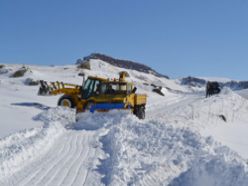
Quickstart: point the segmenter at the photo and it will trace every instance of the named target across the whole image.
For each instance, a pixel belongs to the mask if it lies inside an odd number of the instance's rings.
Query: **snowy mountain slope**
[[[128,60],[119,59],[108,56],[104,54],[97,53],[93,53],[88,56],[87,56],[82,59],[78,59],[76,63],[78,65],[82,66],[86,66],[91,67],[91,65],[88,65],[88,62],[90,62],[93,60],[100,60],[105,62],[111,65],[112,66],[119,67],[125,69],[134,70],[140,72],[142,72],[148,74],[152,74],[158,77],[163,77],[169,79],[169,77],[165,75],[160,74],[150,67],[140,63]]]
[[[134,82],[141,90],[144,89],[148,89],[147,85],[144,85],[144,83],[149,84],[154,84],[158,86],[167,87],[174,90],[183,91],[188,91],[188,89],[179,85],[176,80],[169,80],[165,78],[160,78],[156,76],[150,74],[144,73],[139,72],[135,70],[129,70],[113,66],[100,60],[96,59],[95,60],[91,60],[90,62],[91,68],[94,70],[84,70],[85,73],[88,74],[96,76],[102,76],[110,78],[118,78],[118,72],[124,71],[128,72],[130,76],[130,80]]]
[[[125,69],[130,75],[129,80],[134,82],[138,88],[139,92],[144,92],[148,95],[147,118],[142,122],[127,112],[114,111],[107,113],[83,113],[76,116],[73,110],[56,107],[58,96],[50,97],[43,97],[37,96],[38,87],[25,85],[26,78],[31,78],[35,80],[60,81],[81,84],[83,79],[77,74],[83,71],[87,75],[94,75],[112,78],[118,78],[118,72],[125,70],[99,60],[90,60],[92,70],[85,70],[79,69],[75,66],[51,67],[29,66],[31,71],[20,78],[8,78],[12,73],[21,67],[21,65],[6,65],[7,72],[0,74],[0,94],[1,98],[0,109],[1,120],[0,125],[0,185],[136,185],[204,185],[246,185],[248,176],[246,160],[248,156],[246,137],[248,131],[246,115],[248,108],[247,100],[230,90],[226,89],[220,95],[205,99],[203,92],[192,91],[191,87],[180,85],[180,81],[157,77],[153,75]],[[152,91],[153,87],[149,84],[153,84],[163,87],[164,97]]]

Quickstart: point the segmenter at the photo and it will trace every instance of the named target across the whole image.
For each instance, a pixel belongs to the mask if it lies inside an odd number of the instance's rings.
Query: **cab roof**
[[[92,76],[88,76],[88,79],[97,80],[104,82],[104,81],[108,81],[108,79],[100,77]]]
[[[125,81],[119,81],[119,79],[118,78],[112,79],[105,78],[93,76],[89,76],[88,79],[97,80],[98,80],[104,83],[124,83],[133,84],[133,83]]]

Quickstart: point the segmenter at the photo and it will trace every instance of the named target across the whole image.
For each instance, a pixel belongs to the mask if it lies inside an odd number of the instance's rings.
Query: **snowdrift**
[[[198,185],[205,186],[241,186],[246,186],[248,182],[248,179],[247,168],[245,164],[235,160],[227,162],[224,158],[221,158],[214,156],[213,157],[196,161],[192,167],[188,170],[176,178],[171,182],[170,186],[200,186]]]
[[[238,183],[245,185],[248,178],[246,162],[236,153],[214,141],[211,137],[205,138],[196,132],[186,128],[177,128],[166,123],[151,121],[140,121],[127,113],[111,112],[109,113],[99,113],[89,116],[80,118],[76,126],[77,129],[96,130],[102,135],[101,141],[103,150],[108,156],[102,160],[97,170],[103,175],[102,182],[107,185],[186,185],[199,185],[199,180],[206,178],[211,178],[207,186],[216,183],[217,186],[228,185],[234,185]],[[96,127],[89,129],[89,123]],[[191,181],[184,182],[187,177]]]
[[[40,156],[44,154],[52,147],[53,143],[60,135],[64,133],[65,129],[63,125],[69,124],[75,121],[75,112],[71,110],[62,108],[55,108],[44,112],[35,117],[34,119],[44,121],[44,126],[31,129],[26,129],[22,131],[12,134],[4,138],[0,139],[0,184],[2,179],[6,178],[22,168],[33,160]]]

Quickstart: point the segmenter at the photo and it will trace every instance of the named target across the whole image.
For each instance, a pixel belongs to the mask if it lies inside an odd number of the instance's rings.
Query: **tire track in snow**
[[[99,181],[99,183],[93,182],[89,180],[92,179],[97,180],[95,174],[91,174],[94,172],[95,173],[93,169],[93,163],[95,159],[96,156],[97,158],[97,147],[93,145],[92,146],[94,139],[95,141],[96,135],[94,134],[92,132],[91,137],[90,139],[89,137],[89,143],[91,147],[88,152],[86,156],[89,159],[85,162],[86,161],[82,161],[80,167],[84,167],[86,168],[81,170],[87,172],[83,175],[85,176],[80,176],[79,171],[76,178],[73,182],[72,185],[81,185],[95,185],[100,186],[101,181],[102,177],[100,176],[98,177]],[[97,135],[98,137],[99,135],[99,134]]]
[[[80,154],[79,157],[79,161],[75,166],[75,172],[74,176],[71,180],[70,184],[67,185],[74,185],[74,183],[77,178],[80,174],[80,173],[79,171],[82,166],[83,163],[85,159],[85,157],[87,157],[89,153],[89,148],[87,152],[88,153],[83,153],[83,151],[82,149]],[[84,141],[83,139],[81,142],[82,145],[81,146],[83,150],[83,147],[86,145],[83,143]]]
[[[77,146],[76,151],[74,154],[72,159],[71,157],[68,162],[70,163],[68,164],[67,164],[65,169],[62,168],[62,170],[65,170],[64,176],[62,178],[58,183],[55,184],[58,185],[68,185],[70,184],[65,184],[67,180],[68,183],[68,179],[71,179],[71,174],[73,175],[75,173],[73,169],[74,169],[76,163],[78,163],[78,158],[79,160],[81,153],[82,155],[82,148],[83,150],[82,144],[82,140],[83,140],[85,139],[83,138],[82,138],[78,136],[77,135],[76,148]],[[85,140],[88,141],[88,137],[86,134],[86,138]]]
[[[57,185],[53,183],[56,179],[61,178],[59,177],[63,178],[64,177],[60,174],[59,173],[64,170],[62,169],[67,167],[67,163],[72,159],[77,149],[77,142],[78,134],[74,134],[73,136],[72,134],[72,140],[70,142],[70,150],[66,152],[64,156],[66,158],[61,159],[61,161],[59,163],[55,164],[55,166],[50,170],[51,174],[48,174],[44,177],[44,183],[42,182],[38,182],[38,185]],[[48,178],[49,179],[45,179],[47,176]],[[60,155],[58,154],[57,154],[58,156]],[[71,136],[71,133],[70,134]]]
[[[87,146],[89,139],[89,135],[86,134],[86,139],[80,137],[80,142],[78,146],[79,152],[77,152],[76,157],[72,163],[70,167],[67,172],[66,176],[64,178],[61,183],[57,184],[60,185],[72,185],[72,183],[76,176],[79,175],[78,169],[79,171],[80,166],[82,166],[80,159],[85,160],[89,151],[89,147]],[[78,166],[76,165],[79,165],[79,168],[77,168]],[[69,178],[71,179],[68,179]]]
[[[67,144],[61,143],[63,144],[62,149],[62,151],[59,151],[60,156],[56,156],[58,155],[54,153],[53,149],[50,150],[48,154],[45,155],[40,162],[41,162],[41,164],[37,163],[36,165],[38,169],[32,174],[28,177],[31,177],[28,181],[21,185],[28,185],[33,184],[34,181],[37,181],[37,177],[39,179],[41,179],[47,175],[53,168],[53,167],[61,161],[62,161],[65,156],[70,149],[65,146],[69,144]],[[68,141],[71,142],[73,141],[70,138],[74,137],[72,136],[68,136],[70,137]],[[28,168],[31,173],[33,172],[32,170],[32,166],[31,168]],[[63,135],[63,137],[58,140],[62,140],[64,137]],[[56,146],[58,142],[54,145],[55,146]],[[58,151],[57,152],[58,154]],[[43,163],[44,162],[46,163]]]
[[[7,181],[3,182],[4,186],[16,185],[21,186],[27,186],[34,185],[40,186],[71,185],[80,186],[84,184],[97,185],[101,184],[101,177],[94,177],[98,174],[92,168],[97,160],[96,148],[92,143],[95,139],[97,133],[90,131],[84,131],[68,130],[55,142],[50,150],[45,154],[39,157],[30,164],[26,166],[21,170],[17,172]]]
[[[54,157],[52,151],[49,151],[48,154],[49,157],[53,157],[54,158],[45,159],[45,160],[41,157],[38,158],[40,159],[36,162],[32,162],[29,166],[32,168],[24,168],[24,170],[22,170],[16,173],[18,175],[14,175],[14,177],[18,177],[18,179],[16,179],[16,181],[15,186],[18,182],[19,185],[25,185],[37,176],[39,172],[43,169],[44,165],[50,164],[50,162],[54,162],[54,160],[58,157]],[[65,150],[65,145],[64,144],[57,150],[62,154]],[[37,170],[34,170],[35,169]]]
[[[32,182],[27,183],[27,186],[31,184],[32,185],[37,185],[42,179],[43,181],[45,177],[49,175],[49,173],[53,171],[54,167],[62,161],[63,161],[64,158],[66,154],[70,151],[72,144],[71,145],[72,140],[69,140],[70,143],[68,144],[70,145],[68,149],[65,144],[65,148],[66,147],[64,152],[62,156],[57,156],[57,154],[53,155],[56,157],[60,157],[54,162],[50,162],[52,163],[44,166],[44,164],[41,169],[38,173],[38,176],[33,177],[34,178],[30,181]],[[50,158],[50,156],[46,156],[44,157]],[[52,149],[52,153],[54,154],[54,152]],[[46,171],[43,171],[44,170]],[[38,180],[37,178],[38,177]]]

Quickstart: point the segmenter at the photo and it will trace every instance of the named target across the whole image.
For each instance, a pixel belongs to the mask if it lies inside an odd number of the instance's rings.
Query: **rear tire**
[[[139,106],[136,106],[134,109],[134,110],[133,114],[137,116],[138,118],[142,120],[145,119],[145,106],[143,105]]]
[[[75,108],[75,103],[71,96],[65,95],[61,97],[58,102],[58,106],[61,106],[71,108]]]

